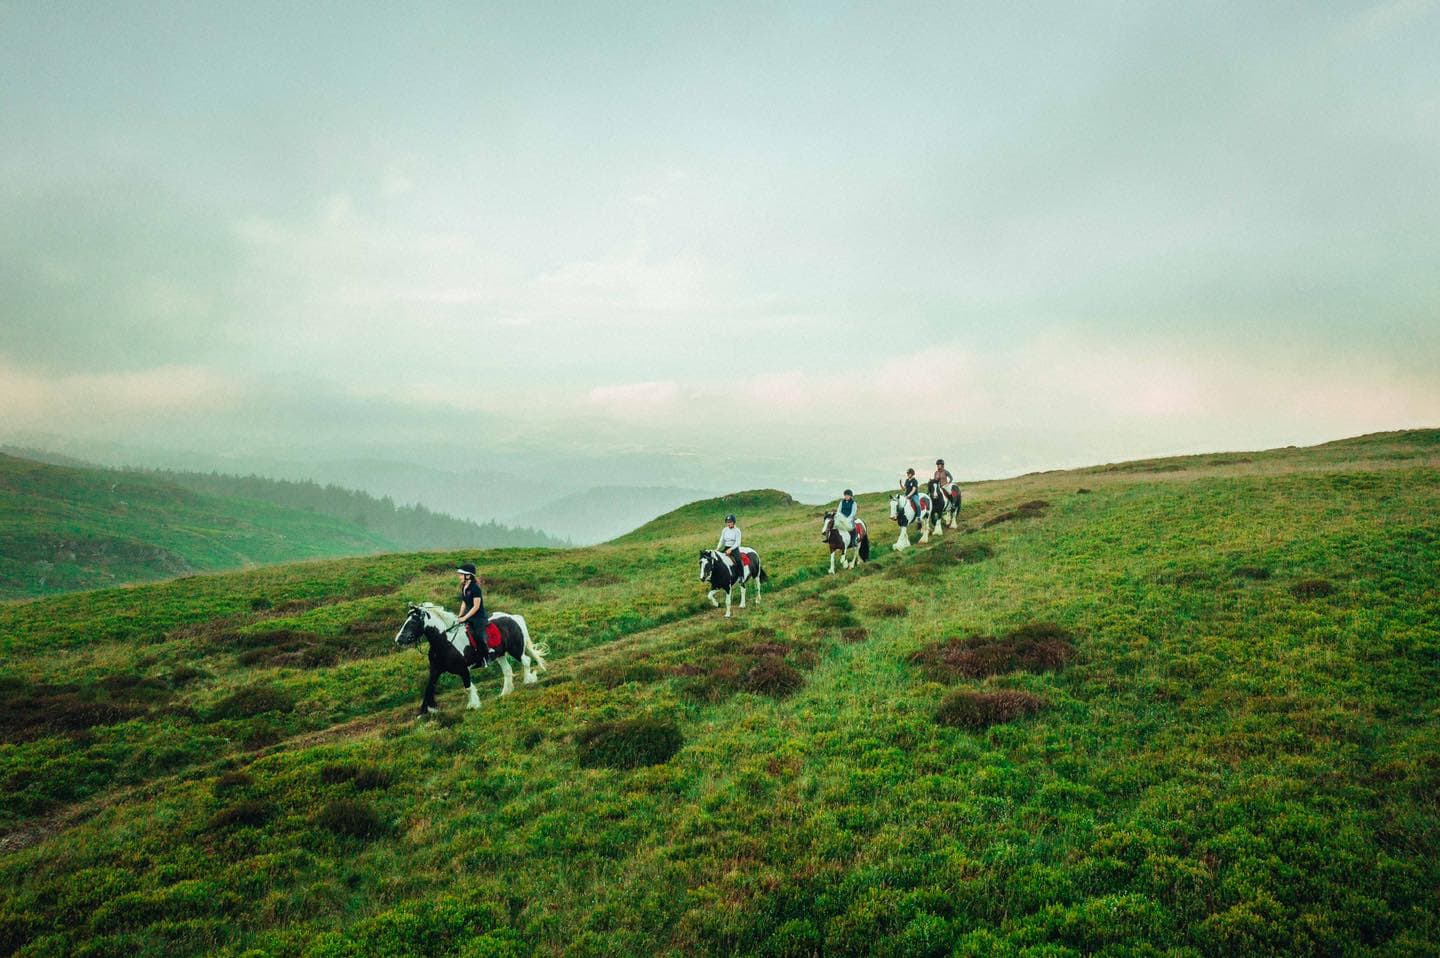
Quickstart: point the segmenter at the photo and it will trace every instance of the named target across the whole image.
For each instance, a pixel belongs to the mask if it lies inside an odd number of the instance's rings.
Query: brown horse
[[[824,514],[820,539],[830,547],[830,565],[829,574],[834,574],[836,557],[839,554],[842,568],[853,568],[860,563],[869,560],[869,549],[868,532],[863,521],[856,518],[853,531],[847,532],[838,528],[835,522],[835,511],[829,511]],[[853,558],[848,558],[848,553],[853,548],[856,554]]]

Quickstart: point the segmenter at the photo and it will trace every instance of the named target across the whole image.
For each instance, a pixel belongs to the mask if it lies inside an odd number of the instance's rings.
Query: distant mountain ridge
[[[0,599],[27,597],[288,561],[416,550],[562,545],[559,541],[538,531],[468,521],[334,486],[243,477],[58,465],[0,452]]]

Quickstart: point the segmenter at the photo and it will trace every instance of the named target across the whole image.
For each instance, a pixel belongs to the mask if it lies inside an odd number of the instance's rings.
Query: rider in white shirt
[[[852,490],[846,488],[835,511],[835,517],[838,525],[849,531],[854,531],[855,522],[858,517],[858,504],[854,499]]]
[[[738,561],[740,557],[738,553],[742,537],[742,532],[736,524],[736,517],[732,514],[726,516],[725,526],[722,530],[716,548],[732,559]]]

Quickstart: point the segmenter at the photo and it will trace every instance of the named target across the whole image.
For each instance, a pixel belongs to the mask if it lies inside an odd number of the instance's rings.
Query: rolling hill
[[[392,555],[287,565],[0,606],[0,782],[0,950],[22,955],[1039,955],[1434,954],[1440,947],[1440,429],[1371,436],[1316,447],[1114,464],[969,485],[961,528],[897,555],[882,493],[859,497],[875,531],[874,562],[854,572],[827,577],[816,509],[764,490],[689,505],[602,547],[487,552],[482,567],[493,608],[523,612],[552,657],[546,679],[500,700],[493,670],[478,673],[483,709],[468,713],[453,678],[441,682],[441,714],[415,721],[425,661],[390,642],[410,600],[453,601],[455,554]],[[727,622],[704,599],[694,560],[732,509],[775,576],[762,597]]]
[[[156,474],[52,464],[0,453],[0,599],[26,597],[286,561],[396,551],[424,541],[449,546],[542,545],[556,542],[539,532],[468,522],[332,486],[201,474]]]

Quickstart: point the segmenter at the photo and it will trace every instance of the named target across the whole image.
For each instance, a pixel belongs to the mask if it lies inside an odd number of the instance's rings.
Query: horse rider
[[[854,500],[852,489],[845,489],[835,511],[836,523],[849,531],[853,531],[855,527],[855,522],[858,517],[858,503]]]
[[[905,496],[910,499],[913,508],[917,515],[920,511],[918,478],[917,480],[914,468],[907,468],[906,472],[906,476],[902,483],[902,490]]]
[[[742,561],[740,550],[742,535],[740,528],[736,524],[736,515],[728,514],[725,518],[725,526],[722,530],[716,549],[737,563]]]
[[[936,488],[942,499],[948,500],[950,496],[950,488],[954,481],[954,477],[945,466],[945,462],[942,458],[936,460],[936,467],[932,479],[936,484]]]
[[[490,652],[485,637],[488,616],[485,607],[483,594],[475,565],[471,563],[464,563],[455,570],[460,576],[460,607],[458,621],[464,624],[470,641],[482,656]]]

